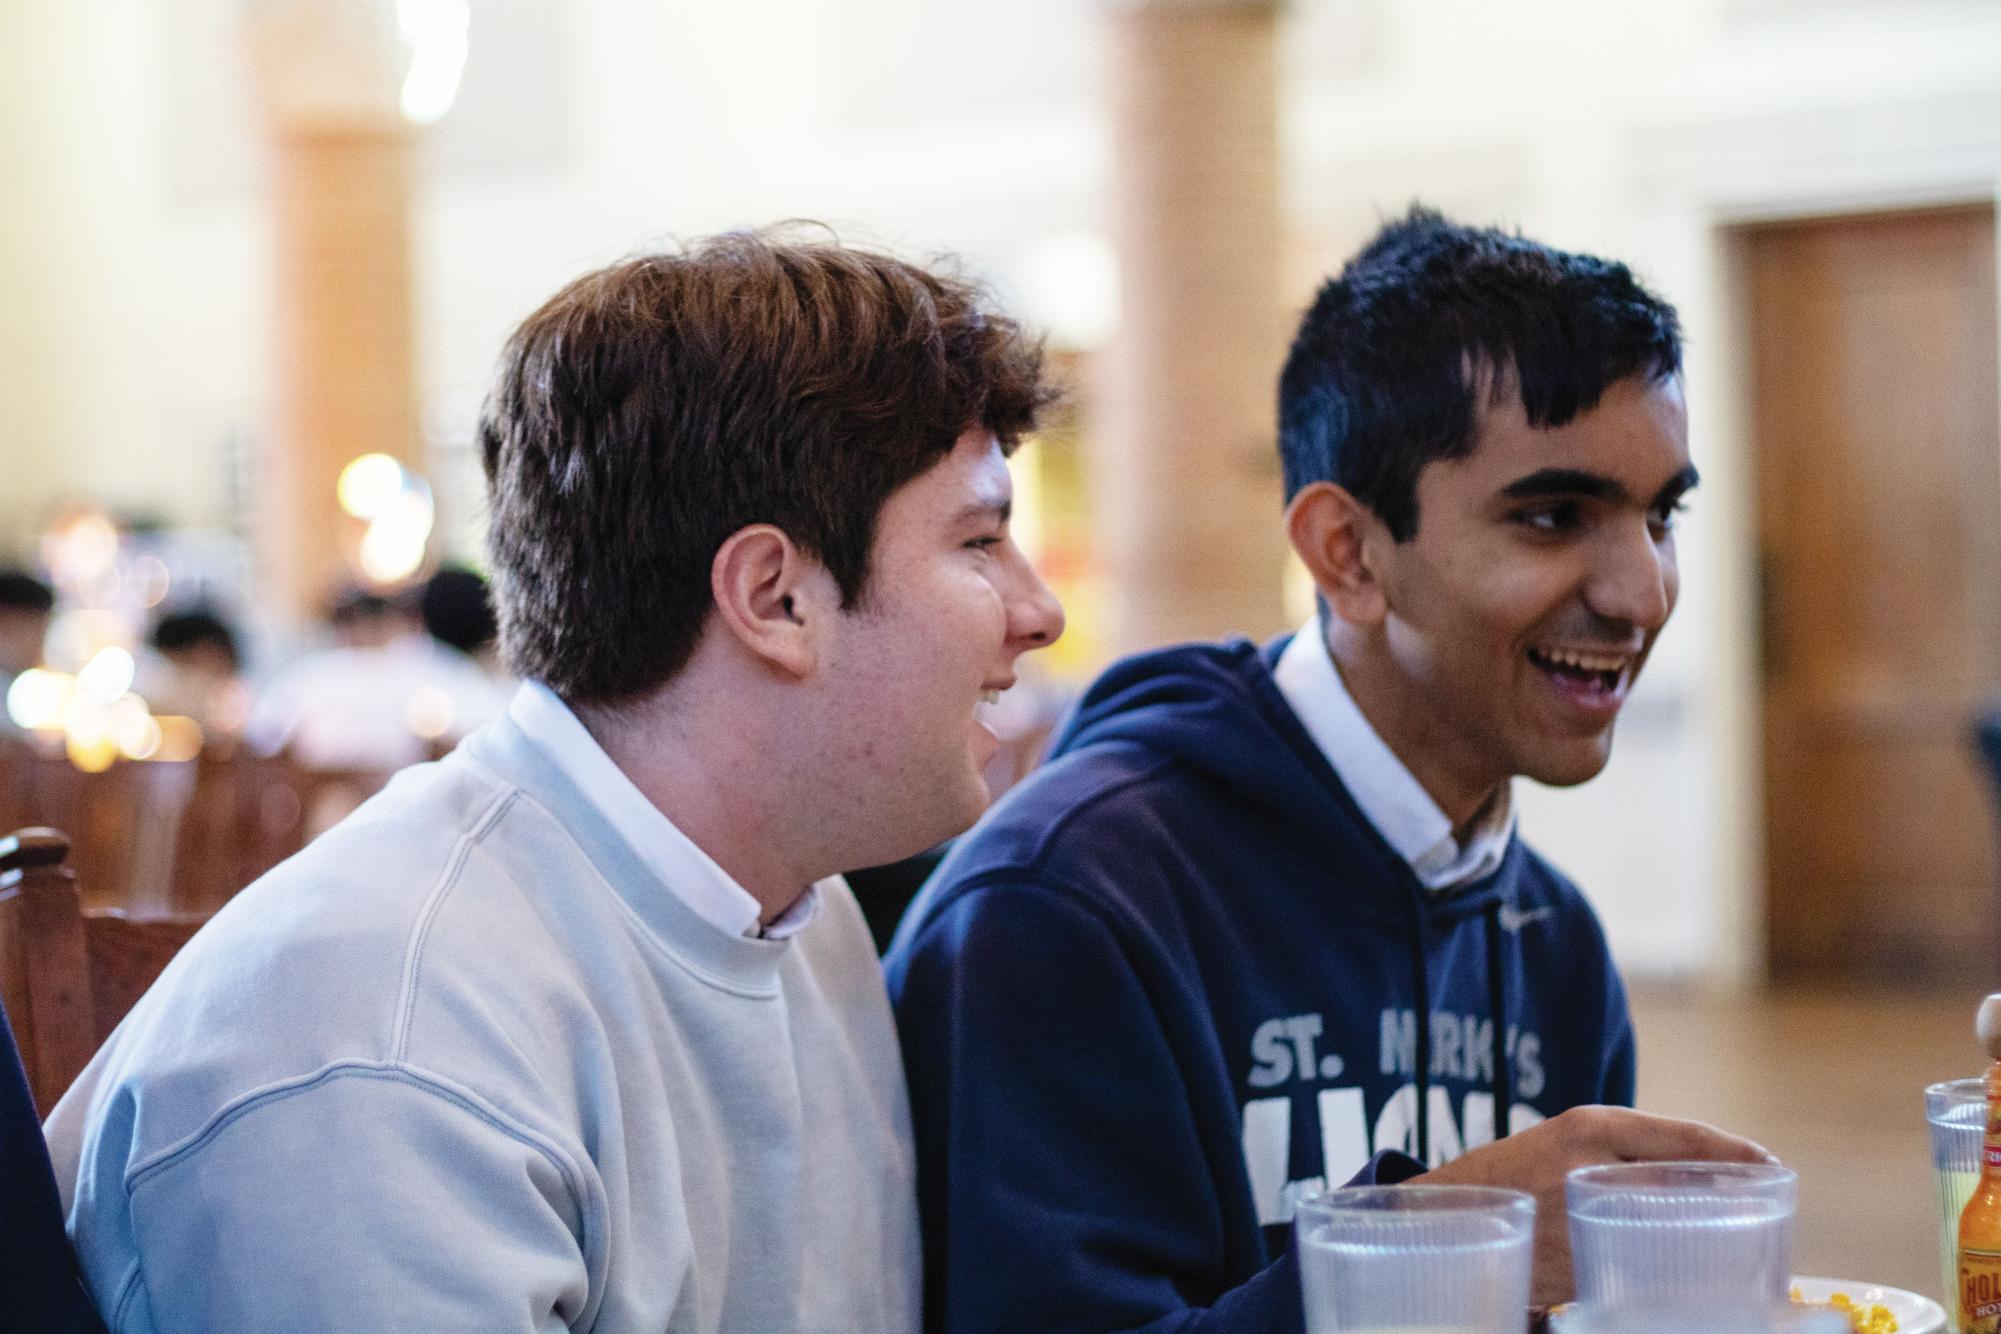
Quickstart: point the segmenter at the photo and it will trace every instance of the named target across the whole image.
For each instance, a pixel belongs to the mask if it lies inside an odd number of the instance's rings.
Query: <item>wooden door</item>
[[[1971,748],[1971,719],[2001,682],[2001,456],[1993,209],[1977,206],[1749,228],[1742,236],[1753,360],[1753,434],[1761,535],[1769,958],[1775,975],[2000,981],[2001,895],[1997,895],[1996,807]]]

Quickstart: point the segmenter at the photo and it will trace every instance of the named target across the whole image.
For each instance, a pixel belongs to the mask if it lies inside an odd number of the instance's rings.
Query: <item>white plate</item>
[[[1948,1329],[1945,1311],[1937,1302],[1909,1291],[1857,1281],[1800,1276],[1792,1280],[1793,1286],[1805,1301],[1824,1303],[1836,1292],[1844,1293],[1850,1300],[1862,1306],[1881,1305],[1887,1307],[1897,1322],[1898,1334],[1943,1334]]]

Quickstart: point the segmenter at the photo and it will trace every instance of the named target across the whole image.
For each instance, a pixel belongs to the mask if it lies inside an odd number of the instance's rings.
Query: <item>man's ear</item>
[[[1380,519],[1343,487],[1326,480],[1305,485],[1288,504],[1285,514],[1287,536],[1333,613],[1351,624],[1364,627],[1379,625],[1388,616],[1387,598],[1375,566],[1373,550],[1389,536]]]
[[[735,639],[752,655],[795,678],[809,676],[817,666],[819,621],[825,613],[824,598],[815,597],[814,576],[827,577],[818,562],[804,554],[784,531],[770,524],[754,524],[732,533],[718,549],[711,565],[712,595],[718,617]]]

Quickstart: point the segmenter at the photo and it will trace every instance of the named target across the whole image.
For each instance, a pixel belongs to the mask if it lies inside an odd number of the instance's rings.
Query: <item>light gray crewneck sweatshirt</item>
[[[845,886],[825,881],[817,919],[786,941],[734,936],[707,922],[654,878],[582,791],[505,717],[440,763],[407,771],[348,820],[240,895],[181,953],[50,1116],[47,1133],[87,1284],[114,1331],[175,1334],[217,1331],[741,1331],[745,1334],[904,1334],[918,1326],[919,1261],[909,1120],[894,1032],[869,934]]]

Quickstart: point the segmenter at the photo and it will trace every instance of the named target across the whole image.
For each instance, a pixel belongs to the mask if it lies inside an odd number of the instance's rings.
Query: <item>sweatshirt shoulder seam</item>
[[[251,1088],[223,1105],[192,1133],[131,1165],[122,1182],[128,1200],[147,1179],[199,1154],[229,1125],[256,1110],[310,1094],[340,1079],[367,1079],[403,1084],[453,1107],[544,1157],[556,1168],[581,1213],[587,1213],[588,1192],[571,1156],[547,1136],[519,1123],[472,1092],[438,1076],[400,1061],[349,1060],[334,1061],[312,1072]]]
[[[444,903],[458,882],[472,850],[490,832],[520,792],[512,785],[502,787],[470,826],[456,838],[453,850],[421,909],[407,946],[389,1052],[392,1062],[404,1061],[417,1006],[416,1001],[425,953],[433,927]]]

